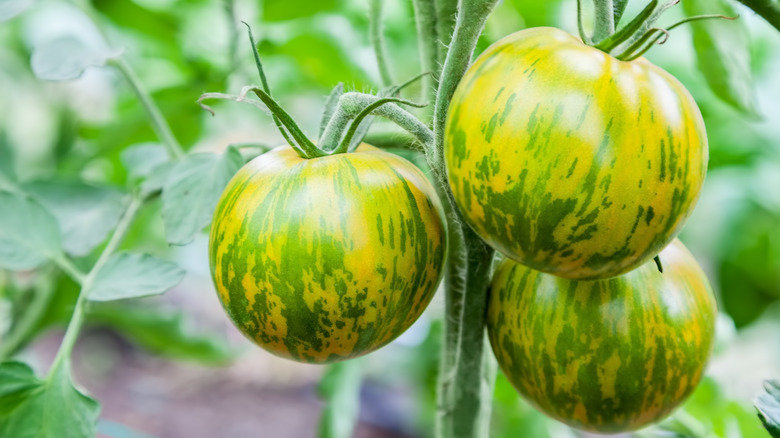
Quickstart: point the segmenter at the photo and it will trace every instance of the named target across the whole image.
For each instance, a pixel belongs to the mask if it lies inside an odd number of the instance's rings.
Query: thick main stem
[[[439,384],[436,438],[477,438],[482,436],[489,425],[495,367],[484,367],[486,350],[484,332],[487,301],[487,292],[491,276],[491,267],[494,250],[488,246],[458,217],[450,225],[457,226],[457,230],[450,229],[450,236],[456,235],[463,240],[453,239],[459,248],[451,248],[449,265],[447,275],[446,292],[445,345],[441,363],[441,372]]]
[[[779,31],[780,31],[780,2],[769,0],[737,0],[739,1],[751,9],[763,18]]]
[[[436,438],[476,438],[482,435],[489,421],[491,398],[489,392],[495,368],[483,368],[485,313],[493,252],[464,222],[456,206],[451,189],[447,183],[443,154],[446,119],[450,103],[456,88],[469,66],[478,40],[486,21],[498,0],[461,0],[453,33],[440,78],[434,111],[434,148],[432,153],[427,155],[429,166],[441,187],[440,191],[451,207],[448,217],[450,240],[449,259],[445,279],[446,300],[445,335],[440,371],[438,395],[438,411],[436,429]]]
[[[461,0],[454,32],[443,68],[440,80],[434,111],[434,122],[433,122],[435,142],[434,154],[429,163],[438,175],[444,175],[443,153],[446,118],[450,102],[457,86],[470,64],[473,53],[488,16],[499,0]]]

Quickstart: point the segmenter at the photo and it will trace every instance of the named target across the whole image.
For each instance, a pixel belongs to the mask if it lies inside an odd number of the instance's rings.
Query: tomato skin
[[[689,395],[699,383],[713,347],[717,314],[716,304],[708,280],[693,257],[679,241],[675,240],[660,255],[664,268],[661,274],[652,260],[622,276],[593,281],[570,280],[535,271],[508,259],[498,268],[492,283],[487,319],[488,335],[500,367],[515,388],[528,400],[547,415],[577,428],[602,433],[614,433],[634,430],[665,417]]]
[[[328,363],[355,357],[373,351],[397,337],[418,318],[432,297],[440,281],[446,251],[446,232],[441,205],[432,186],[423,173],[406,160],[367,145],[361,145],[356,152],[303,160],[288,146],[277,148],[251,161],[234,176],[219,201],[210,235],[210,261],[212,275],[221,301],[228,315],[241,332],[265,349],[279,356],[307,363]]]
[[[643,59],[622,62],[554,28],[532,28],[507,36],[486,50],[467,71],[452,99],[445,132],[445,158],[449,181],[458,205],[471,227],[489,244],[507,256],[534,269],[573,279],[604,279],[632,270],[660,252],[678,233],[695,206],[706,172],[708,153],[704,123],[692,97],[674,77]]]

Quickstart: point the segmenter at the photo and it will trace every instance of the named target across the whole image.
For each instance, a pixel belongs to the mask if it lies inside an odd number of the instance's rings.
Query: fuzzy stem
[[[614,33],[615,29],[615,23],[614,19],[615,15],[614,10],[614,0],[594,0],[595,12],[595,19],[593,40],[599,42],[603,40]]]
[[[751,9],[763,18],[779,31],[780,31],[780,2],[769,0],[737,0]]]
[[[86,302],[91,288],[98,273],[118,247],[141,206],[143,202],[140,198],[133,198],[127,207],[111,238],[95,264],[83,280],[80,292],[62,342],[48,374],[49,379],[68,361],[85,319]]]
[[[424,102],[434,102],[436,94],[435,82],[438,78],[439,66],[437,55],[438,47],[437,20],[436,9],[434,0],[413,0],[417,32],[418,44],[421,67],[423,71],[432,72],[431,76],[422,77],[422,98]]]
[[[488,246],[463,222],[459,220],[462,239],[462,249],[465,253],[465,264],[455,269],[461,272],[447,272],[458,276],[448,281],[447,292],[445,339],[451,349],[455,343],[455,352],[445,350],[443,361],[454,362],[454,373],[449,363],[450,368],[442,370],[442,378],[440,382],[442,392],[438,410],[437,438],[476,438],[482,436],[490,417],[490,391],[495,371],[483,367],[486,351],[485,332],[484,332],[487,302],[487,291],[491,276],[491,268],[494,250]],[[457,332],[457,342],[453,342],[453,336]]]
[[[444,173],[443,153],[445,124],[450,102],[457,86],[468,68],[475,48],[488,16],[499,0],[461,0],[459,11],[451,44],[443,68],[436,99],[433,127],[436,142],[433,155],[429,162],[434,173],[438,175],[441,183],[446,183],[443,179]]]
[[[373,95],[354,92],[349,92],[342,95],[332,118],[323,135],[323,144],[339,144],[350,121],[356,117],[366,108],[384,99]],[[373,114],[387,118],[411,134],[422,144],[426,151],[431,152],[433,144],[433,134],[427,126],[413,115],[404,109],[393,103],[388,103],[373,109]]]
[[[369,32],[376,58],[381,79],[382,86],[386,87],[390,86],[394,83],[388,61],[387,50],[383,33],[382,24],[382,4],[383,0],[371,0],[369,10]]]
[[[112,65],[116,67],[128,81],[131,87],[141,102],[150,120],[153,129],[162,143],[166,148],[171,158],[175,159],[179,159],[183,157],[184,153],[181,146],[176,139],[170,127],[159,109],[143,86],[135,73],[127,62],[120,55],[107,61]]]
[[[456,23],[456,19],[458,12],[458,0],[435,0],[437,17],[437,31],[439,43],[437,45],[437,60],[439,65],[443,64],[448,53],[448,48],[451,41]]]

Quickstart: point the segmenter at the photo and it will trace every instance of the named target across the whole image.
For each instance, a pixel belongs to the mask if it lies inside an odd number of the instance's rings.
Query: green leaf
[[[746,114],[753,116],[758,116],[757,99],[751,69],[750,38],[744,20],[711,19],[691,22],[693,42],[699,68],[714,94],[729,105]],[[719,13],[729,16],[737,16],[735,8],[725,0],[687,0],[682,4],[688,16]]]
[[[360,401],[360,389],[363,377],[362,359],[353,359],[330,365],[323,376],[318,388],[320,396],[326,402],[319,425],[319,438],[351,438],[358,420]]]
[[[772,438],[780,438],[780,381],[776,380],[773,380],[764,382],[765,392],[758,396],[755,402],[755,406],[758,411],[758,415],[767,430]]]
[[[108,53],[88,46],[82,41],[72,36],[65,36],[51,41],[35,49],[32,55],[31,64],[33,72],[38,79],[53,81],[71,80],[79,78],[88,67],[94,67],[103,66],[110,57]]]
[[[88,292],[88,299],[92,301],[109,301],[142,297],[161,294],[178,284],[183,279],[185,272],[174,263],[156,258],[147,254],[118,253],[110,257],[97,273],[94,282]]]
[[[162,190],[167,181],[170,174],[178,163],[170,161],[159,166],[155,167],[141,184],[140,186],[141,196],[146,197],[154,193]]]
[[[153,353],[172,358],[190,360],[211,364],[223,364],[233,359],[237,353],[227,346],[223,338],[194,332],[186,319],[186,315],[180,312],[171,312],[152,307],[140,306],[130,306],[124,305],[99,305],[90,307],[88,319],[90,323],[112,328],[139,346]]]
[[[24,270],[36,268],[47,259],[56,256],[61,250],[61,239],[57,222],[50,212],[33,200],[23,196],[0,191],[0,204],[4,208],[0,218],[0,267],[15,270]]]
[[[154,142],[147,142],[130,146],[122,150],[120,156],[120,160],[127,170],[130,179],[142,179],[147,178],[154,172],[157,167],[169,162],[169,156],[165,147],[158,143]]]
[[[0,436],[19,438],[94,438],[96,431],[96,424],[100,410],[99,404],[93,399],[81,393],[73,386],[67,367],[63,366],[46,380],[37,379],[30,368],[25,364],[18,362],[6,362],[0,365]]]
[[[51,212],[58,221],[62,237],[62,246],[65,251],[76,256],[85,256],[105,239],[118,223],[124,210],[125,196],[122,192],[109,187],[92,185],[79,181],[41,181],[25,184],[23,187],[32,197]]]
[[[35,0],[0,0],[0,22],[6,21],[11,19],[23,12],[33,4]]]
[[[188,155],[172,169],[163,188],[162,200],[163,204],[162,214],[165,225],[168,242],[174,244],[186,244],[193,240],[194,235],[210,223],[220,195],[231,178],[245,164],[237,149],[229,147],[224,154],[205,153]]]
[[[337,0],[320,0],[313,2],[299,2],[277,1],[264,1],[262,4],[262,19],[265,21],[281,21],[310,16],[322,12],[335,10],[338,6]]]

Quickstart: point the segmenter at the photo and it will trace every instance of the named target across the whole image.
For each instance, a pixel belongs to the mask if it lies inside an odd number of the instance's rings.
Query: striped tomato
[[[623,276],[593,281],[570,280],[539,272],[507,259],[499,268],[493,279],[488,312],[488,334],[500,367],[518,391],[543,412],[574,427],[598,432],[611,433],[636,429],[666,416],[689,395],[699,382],[713,346],[717,309],[708,281],[693,257],[679,241],[675,240],[660,255],[665,271],[660,273],[652,260]]]
[[[289,146],[279,147],[251,161],[233,177],[219,201],[210,235],[210,266],[219,297],[229,317],[244,334],[271,353],[302,362],[327,363],[354,357],[373,351],[397,337],[419,317],[431,299],[440,280],[445,255],[446,233],[441,206],[433,188],[423,173],[406,160],[363,144],[356,152],[309,159],[300,158]]]
[[[484,240],[510,258],[538,270],[573,279],[607,278],[629,271],[657,254],[674,238],[693,209],[705,175],[708,156],[706,135],[701,115],[692,97],[674,77],[643,59],[622,62],[558,29],[534,28],[514,33],[494,44],[479,57],[464,76],[452,100],[445,135],[445,158],[452,191],[467,221]]]

